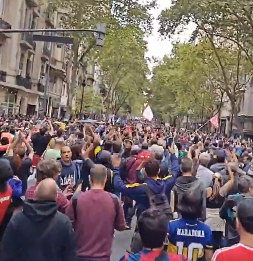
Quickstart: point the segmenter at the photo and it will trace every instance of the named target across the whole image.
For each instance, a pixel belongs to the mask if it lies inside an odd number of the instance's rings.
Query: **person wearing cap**
[[[221,249],[216,251],[213,257],[212,261],[236,261],[240,260],[247,261],[253,260],[253,198],[248,198],[239,203],[237,208],[236,223],[236,229],[240,237],[239,243],[228,248]]]

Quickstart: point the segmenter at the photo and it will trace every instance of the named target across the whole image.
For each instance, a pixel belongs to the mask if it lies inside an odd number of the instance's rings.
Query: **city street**
[[[125,254],[126,250],[130,250],[130,248],[129,248],[132,237],[134,231],[132,230],[125,230],[127,231],[121,232],[116,231],[115,234],[115,239],[114,237],[112,252],[111,261],[119,261],[120,258]],[[136,219],[134,218],[132,223],[132,227],[135,227],[136,221]]]

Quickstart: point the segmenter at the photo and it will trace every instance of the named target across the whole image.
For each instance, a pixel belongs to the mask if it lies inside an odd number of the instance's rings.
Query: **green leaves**
[[[124,27],[118,27],[117,30],[113,29],[109,29],[105,40],[105,44],[101,51],[97,62],[103,73],[102,79],[106,86],[106,94],[104,98],[104,105],[108,113],[117,113],[124,104],[126,103],[136,110],[136,104],[132,101],[139,101],[141,96],[143,98],[143,89],[145,89],[146,75],[149,72],[145,58],[146,43],[142,40],[144,36],[142,31],[131,26],[126,26]]]
[[[102,109],[102,97],[99,95],[94,94],[93,89],[94,88],[89,87],[85,87],[84,91],[83,100],[83,105],[82,107],[84,112],[87,113],[93,113],[91,112],[95,110],[97,111],[101,111]],[[83,89],[82,88],[78,88],[76,95],[77,102],[76,103],[77,106],[76,107],[77,112],[81,111],[80,110],[82,99],[82,93]]]

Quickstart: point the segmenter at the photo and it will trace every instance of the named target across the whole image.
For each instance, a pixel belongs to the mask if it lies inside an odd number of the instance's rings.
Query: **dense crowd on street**
[[[226,136],[215,132],[191,131],[169,126],[157,121],[148,121],[141,118],[121,121],[98,122],[90,119],[55,120],[48,118],[9,116],[0,116],[0,261],[117,261],[111,259],[112,247],[115,231],[132,231],[131,243],[120,261],[223,261],[253,260],[253,140]]]

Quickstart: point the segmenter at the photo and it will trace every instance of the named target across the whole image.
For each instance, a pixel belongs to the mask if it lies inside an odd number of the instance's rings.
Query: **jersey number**
[[[195,261],[199,258],[203,256],[203,246],[201,244],[197,243],[192,243],[187,247],[188,248],[184,247],[184,242],[177,242],[177,251],[179,255],[183,255],[184,256],[189,260],[187,261]]]

